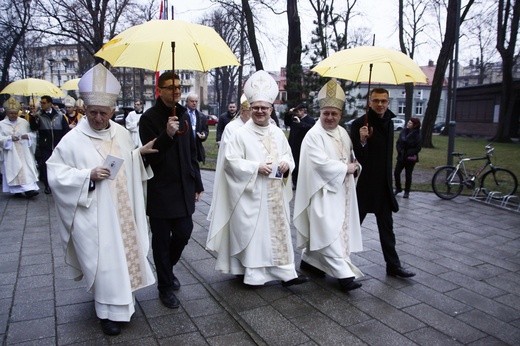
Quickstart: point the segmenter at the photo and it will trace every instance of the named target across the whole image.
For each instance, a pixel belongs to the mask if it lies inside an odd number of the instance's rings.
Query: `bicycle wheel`
[[[514,195],[516,191],[518,186],[518,182],[516,177],[510,170],[500,168],[496,168],[487,172],[482,176],[481,183],[481,190],[486,194],[493,192],[499,192],[494,194],[493,193],[493,198],[500,199],[508,195]]]
[[[463,178],[461,172],[457,171],[455,167],[451,166],[445,166],[438,169],[434,174],[432,180],[432,188],[434,192],[439,198],[447,200],[452,199],[456,197],[462,192],[463,186]]]

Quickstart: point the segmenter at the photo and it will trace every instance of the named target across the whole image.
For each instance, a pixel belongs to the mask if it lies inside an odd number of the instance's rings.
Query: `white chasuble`
[[[113,122],[107,130],[93,131],[87,121],[82,121],[62,139],[47,162],[49,182],[52,189],[60,222],[60,232],[66,248],[66,262],[74,268],[78,279],[84,277],[88,290],[94,293],[98,317],[116,320],[128,320],[129,316],[100,316],[97,304],[112,305],[131,305],[133,313],[133,292],[138,289],[153,284],[155,280],[147,258],[149,247],[148,229],[145,208],[144,190],[146,181],[152,177],[151,169],[145,169],[141,156],[126,129]],[[88,191],[91,169],[103,165],[108,154],[122,158],[124,162],[115,179],[97,181],[94,191]]]
[[[219,197],[214,207],[206,248],[217,253],[216,269],[225,273],[244,274],[244,284],[260,285],[273,280],[287,281],[297,277],[294,267],[294,256],[290,230],[290,217],[289,202],[292,197],[290,178],[274,179],[258,174],[260,164],[270,162],[277,163],[283,161],[288,162],[291,172],[294,167],[294,161],[285,134],[275,126],[259,127],[250,119],[245,125],[237,129],[231,139],[227,142],[223,160],[223,170],[219,177]]]
[[[301,147],[299,172],[294,211],[294,223],[298,231],[297,236],[297,247],[303,250],[302,259],[332,276],[337,278],[358,277],[363,275],[360,270],[350,262],[350,253],[362,251],[362,242],[354,176],[347,173],[347,163],[352,162],[353,158],[351,141],[346,131],[340,127],[330,131],[325,130],[319,120],[305,137]]]
[[[7,117],[0,122],[0,143],[2,160],[0,160],[1,165],[3,192],[18,193],[39,189],[37,184],[38,176],[33,150],[36,137],[34,133],[30,131],[29,123],[24,118],[18,118],[14,121],[10,121]],[[25,134],[28,135],[29,139],[20,139],[16,141],[11,140],[13,135],[20,137]]]

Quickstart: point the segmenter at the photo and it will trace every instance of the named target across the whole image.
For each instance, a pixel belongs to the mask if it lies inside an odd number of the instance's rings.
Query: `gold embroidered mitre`
[[[329,107],[339,108],[337,109],[343,110],[345,101],[345,94],[341,86],[337,83],[335,79],[331,79],[322,87],[318,94],[318,100],[320,108]]]
[[[262,101],[267,102],[273,104],[277,97],[279,92],[278,85],[274,79],[270,74],[263,70],[259,70],[252,75],[246,82],[244,86],[244,93],[249,103],[250,104],[257,101]]]
[[[78,83],[79,93],[85,104],[88,105],[115,107],[118,96],[121,88],[120,84],[113,74],[101,64],[97,64],[83,75]]]

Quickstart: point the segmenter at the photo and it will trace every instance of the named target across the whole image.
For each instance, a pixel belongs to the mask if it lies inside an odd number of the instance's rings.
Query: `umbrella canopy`
[[[78,83],[80,79],[81,78],[77,78],[69,80],[68,81],[64,83],[61,87],[62,90],[79,90]]]
[[[204,72],[217,67],[235,65],[239,65],[238,60],[226,43],[215,30],[207,26],[190,23],[180,20],[152,20],[143,24],[134,26],[120,33],[105,44],[95,55],[109,62],[114,67],[129,67],[142,68],[155,71],[178,69],[202,71]]]
[[[406,55],[398,51],[379,47],[369,46],[363,46],[354,48],[342,50],[333,54],[316,65],[312,70],[324,77],[332,77],[349,80],[355,82],[374,82],[386,84],[419,83],[427,83],[427,77],[416,63]]]
[[[15,81],[6,86],[0,93],[1,94],[6,94],[28,96],[39,96],[48,95],[52,97],[63,97],[63,91],[52,83],[45,80],[32,78],[28,78]]]

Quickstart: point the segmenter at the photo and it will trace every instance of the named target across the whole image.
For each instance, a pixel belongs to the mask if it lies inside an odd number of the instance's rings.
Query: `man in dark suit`
[[[395,248],[396,242],[394,233],[392,212],[397,212],[399,208],[393,192],[392,175],[393,149],[393,124],[391,119],[396,116],[388,109],[389,101],[389,94],[387,90],[382,88],[374,88],[370,93],[370,107],[366,115],[355,120],[351,127],[351,136],[356,157],[363,168],[357,183],[357,192],[360,220],[361,224],[368,213],[374,213],[376,218],[383,253],[386,264],[387,275],[407,278],[412,277],[416,274],[406,270],[402,266]]]
[[[148,181],[147,189],[147,213],[151,227],[153,256],[156,267],[158,283],[159,297],[164,306],[171,308],[178,308],[180,303],[173,291],[180,289],[180,283],[177,277],[172,272],[190,238],[193,227],[192,215],[195,210],[195,202],[199,200],[203,187],[198,163],[196,146],[187,109],[179,104],[181,93],[179,76],[169,71],[162,74],[158,81],[159,95],[154,106],[146,111],[140,118],[139,132],[142,143],[147,143],[156,137],[154,149],[158,149],[158,153],[147,155],[146,160],[152,167],[154,177]],[[175,106],[175,115],[171,114]]]
[[[221,138],[224,132],[225,127],[237,114],[237,104],[234,102],[229,102],[227,111],[220,115],[219,120],[217,124],[216,135],[216,139],[217,145],[220,145]]]
[[[296,166],[292,173],[293,189],[296,189],[298,173],[301,145],[306,134],[315,124],[315,119],[307,115],[307,110],[305,104],[300,104],[297,106],[289,110],[289,114],[287,117],[286,126],[290,126],[290,131],[288,140]]]
[[[191,126],[193,135],[195,139],[197,151],[197,160],[200,162],[205,163],[205,149],[203,143],[207,139],[209,132],[207,122],[207,118],[204,114],[200,113],[197,109],[199,98],[197,94],[191,93],[187,96],[186,105],[190,119]]]

